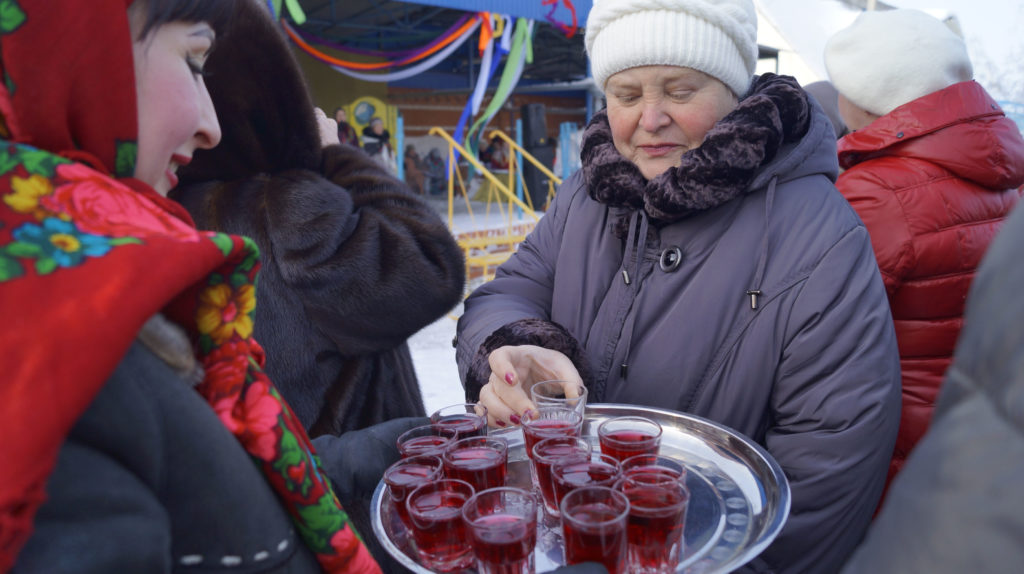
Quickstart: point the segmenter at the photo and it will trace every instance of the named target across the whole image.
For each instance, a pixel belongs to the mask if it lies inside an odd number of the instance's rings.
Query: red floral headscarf
[[[257,247],[248,238],[196,231],[185,211],[130,176],[134,169],[137,127],[131,40],[125,8],[131,0],[1,0],[0,5],[0,213],[0,485],[0,572],[8,571],[31,532],[33,516],[45,497],[45,485],[66,435],[113,372],[147,319],[160,311],[190,332],[207,375],[198,389],[227,428],[239,440],[290,512],[304,539],[327,572],[374,572],[380,569],[353,532],[298,420],[263,372],[263,352],[252,338],[255,284],[259,267]]]

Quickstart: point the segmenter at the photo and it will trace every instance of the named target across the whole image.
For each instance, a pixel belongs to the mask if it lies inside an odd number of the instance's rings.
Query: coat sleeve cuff
[[[468,370],[465,381],[466,398],[468,402],[478,402],[481,388],[487,383],[491,373],[488,358],[491,352],[503,346],[533,345],[561,352],[570,359],[582,378],[586,386],[590,387],[591,377],[584,351],[575,338],[563,327],[556,323],[540,319],[531,318],[518,320],[502,326],[487,337],[478,349]]]

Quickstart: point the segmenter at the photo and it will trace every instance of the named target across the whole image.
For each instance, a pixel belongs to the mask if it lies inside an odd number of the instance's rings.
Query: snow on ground
[[[411,337],[408,342],[424,400],[425,410],[429,414],[445,406],[464,402],[464,393],[458,374],[455,358],[455,350],[451,344],[456,332],[456,319],[461,312],[461,303],[446,316],[429,325]],[[487,210],[485,202],[471,202],[473,213],[471,217],[463,199],[457,199],[454,206],[454,225],[456,232],[462,233],[476,229],[500,227],[506,223],[495,204],[491,205],[490,213],[485,215]],[[447,222],[448,201],[438,198],[430,198],[429,201]]]

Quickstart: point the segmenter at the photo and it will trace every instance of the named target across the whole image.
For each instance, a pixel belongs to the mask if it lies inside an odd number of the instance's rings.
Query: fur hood
[[[224,132],[220,145],[210,150],[198,150],[192,164],[180,170],[182,184],[199,181],[237,179],[261,173],[274,173],[289,169],[319,170],[321,151],[319,131],[304,78],[281,30],[266,12],[266,7],[257,1],[237,2],[234,19],[225,37],[217,42],[206,63],[206,82]]]
[[[751,183],[762,166],[772,161],[784,145],[800,140],[809,131],[812,104],[794,78],[765,74],[755,80],[748,95],[727,115],[710,130],[701,146],[683,154],[681,164],[650,180],[644,178],[638,167],[619,153],[613,142],[606,109],[595,115],[584,133],[581,154],[588,194],[597,201],[610,206],[644,210],[655,225],[676,221],[694,212],[716,207],[751,189]]]

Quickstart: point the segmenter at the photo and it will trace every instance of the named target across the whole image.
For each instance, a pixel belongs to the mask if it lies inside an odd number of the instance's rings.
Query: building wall
[[[360,96],[374,96],[397,108],[403,118],[406,137],[425,137],[430,127],[441,127],[450,133],[454,131],[470,93],[438,93],[434,91],[391,88],[385,83],[368,82],[349,77],[318,61],[292,46],[310,88],[314,105],[323,108],[330,116],[336,107],[349,105]],[[530,103],[544,103],[546,111],[546,125],[549,138],[557,138],[561,122],[574,122],[582,126],[586,120],[586,103],[583,94],[566,96],[530,94],[513,94],[488,125],[488,129],[501,129],[514,137],[514,128],[521,106]],[[490,100],[487,95],[480,109],[485,110]]]

